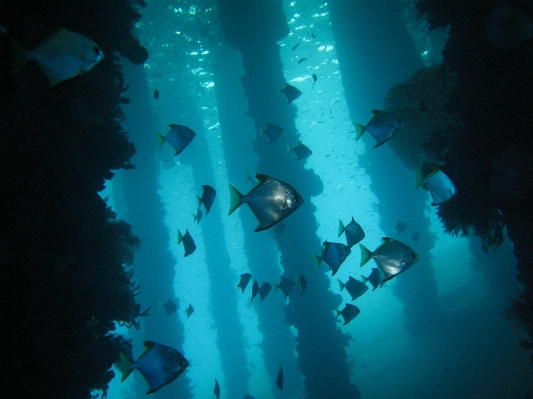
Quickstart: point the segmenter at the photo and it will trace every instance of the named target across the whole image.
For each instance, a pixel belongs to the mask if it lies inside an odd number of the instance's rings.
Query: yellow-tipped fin
[[[361,137],[364,132],[365,126],[359,124],[355,122],[353,122],[356,132],[356,141],[358,141]]]
[[[287,147],[286,154],[289,154],[292,150],[291,146],[288,144],[287,143]]]
[[[424,179],[421,170],[417,167],[416,169],[415,167],[416,177],[416,187],[417,189],[423,185],[424,183]]]
[[[339,278],[338,281],[341,293],[344,289],[345,287],[345,286]]]
[[[228,183],[229,188],[230,192],[230,207],[228,215],[231,215],[242,203],[242,198],[243,196],[235,187]]]
[[[179,230],[178,228],[177,232],[178,236],[177,240],[177,244],[180,244],[182,242],[183,238],[183,237],[180,231]]]
[[[361,256],[360,267],[361,267],[368,262],[371,258],[372,252],[365,247],[364,245],[360,244],[359,244],[361,251]]]
[[[312,254],[312,256],[314,260],[317,270],[318,269],[320,268],[321,261],[320,257],[316,256],[317,255]]]
[[[160,135],[156,133],[156,136],[158,144],[158,148],[162,148],[161,147],[163,144],[165,140],[165,137]]]
[[[345,228],[341,220],[339,220],[338,235],[339,238],[343,233],[345,230]]]
[[[129,376],[132,371],[131,366],[131,361],[124,353],[120,352],[119,353],[121,360],[122,366],[121,364],[121,369],[122,375],[121,382],[122,382]]]
[[[261,139],[264,135],[264,132],[262,128],[260,127],[259,126],[259,131]]]

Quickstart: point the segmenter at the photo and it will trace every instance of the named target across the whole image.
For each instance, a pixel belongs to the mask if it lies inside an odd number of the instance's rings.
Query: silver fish
[[[403,125],[397,116],[393,112],[373,110],[374,115],[370,120],[366,126],[361,125],[355,122],[354,123],[356,131],[356,140],[359,140],[362,135],[367,130],[377,142],[374,148],[381,146],[397,132]]]

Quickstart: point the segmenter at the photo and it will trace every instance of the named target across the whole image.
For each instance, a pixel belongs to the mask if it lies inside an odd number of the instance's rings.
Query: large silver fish
[[[230,184],[228,184],[230,192],[230,203],[229,216],[243,203],[247,203],[253,213],[259,221],[259,226],[253,231],[258,232],[267,229],[289,216],[303,204],[304,200],[294,188],[285,182],[276,179],[262,174],[257,174],[256,177],[260,182],[246,195],[241,194],[237,189]]]
[[[374,148],[381,146],[397,132],[403,125],[399,118],[393,113],[386,111],[372,110],[374,115],[370,120],[366,126],[361,125],[355,122],[354,123],[356,130],[356,140],[359,140],[362,135],[367,130],[376,141]]]
[[[192,141],[196,135],[194,131],[186,126],[182,125],[174,124],[169,124],[170,129],[166,136],[162,136],[156,133],[156,135],[158,142],[158,149],[163,145],[165,141],[169,143],[175,150],[175,156],[181,153]]]
[[[435,168],[430,174],[423,178],[421,170],[417,168],[416,171],[416,181],[417,179],[416,187],[424,186],[429,192],[432,198],[432,205],[435,206],[447,201],[453,197],[456,193],[456,189],[453,183],[446,174],[443,173],[439,168]]]
[[[392,238],[387,237],[383,237],[384,243],[373,252],[367,249],[364,245],[360,244],[361,252],[361,259],[360,266],[364,265],[373,257],[383,274],[382,283],[387,281],[406,270],[418,261],[418,255],[407,245]]]

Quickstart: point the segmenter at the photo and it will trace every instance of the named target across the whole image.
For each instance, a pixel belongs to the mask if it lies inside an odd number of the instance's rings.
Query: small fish
[[[261,128],[262,127],[259,128],[260,136],[261,137],[266,136],[270,144],[277,140],[283,132],[283,128],[278,125],[274,124],[267,123],[266,125],[267,125],[265,129]]]
[[[346,304],[344,309],[341,311],[337,310],[337,317],[336,315],[337,319],[339,315],[343,316],[344,321],[343,325],[347,324],[352,320],[360,313],[360,309],[357,306],[349,304]]]
[[[275,239],[279,238],[283,232],[285,228],[285,224],[281,223],[279,223],[270,228],[270,230],[271,236]]]
[[[218,382],[216,378],[215,379],[215,385],[214,390],[213,392],[217,399],[220,399],[220,387]]]
[[[367,130],[377,142],[374,148],[381,146],[397,132],[403,125],[403,124],[395,114],[387,111],[372,110],[374,115],[370,120],[366,126],[361,125],[355,122],[353,123],[356,130],[356,141],[359,140],[362,135]]]
[[[252,293],[251,302],[253,302],[254,298],[255,298],[259,291],[259,286],[256,279],[254,279],[254,282],[252,286]]]
[[[230,192],[230,203],[229,216],[243,203],[247,203],[253,213],[259,221],[259,226],[253,231],[257,232],[265,230],[278,223],[293,213],[303,204],[304,200],[294,188],[285,182],[276,179],[259,173],[256,177],[260,182],[246,195],[241,194],[237,189],[230,184],[228,184]]]
[[[417,243],[419,239],[420,235],[420,233],[418,232],[414,232],[416,233],[412,233],[412,235],[410,241],[414,243]]]
[[[298,47],[301,42],[299,42],[291,48],[293,49],[291,50],[294,50]]]
[[[184,252],[184,257],[186,257],[194,252],[196,248],[193,238],[192,238],[187,229],[185,235],[182,235],[180,231],[179,230],[177,231],[178,235],[177,243],[178,245],[183,241],[185,253]]]
[[[382,281],[383,283],[391,279],[409,268],[418,261],[418,256],[409,246],[392,238],[384,237],[384,243],[373,252],[369,251],[366,247],[359,243],[361,250],[361,259],[360,266],[362,266],[372,258],[375,260],[384,276]]]
[[[244,395],[243,399],[254,399],[256,398],[250,395],[244,394]]]
[[[250,273],[244,273],[240,275],[240,281],[237,287],[241,289],[241,290],[243,294],[252,276]]]
[[[276,381],[276,385],[282,392],[283,390],[283,379],[284,381],[283,375],[283,371],[281,363],[278,370],[278,372]]]
[[[320,257],[313,254],[316,266],[319,268],[322,261],[328,265],[332,271],[332,277],[337,272],[341,265],[347,257],[351,252],[351,249],[347,246],[341,243],[338,243],[325,241],[323,244],[324,248],[321,256]]]
[[[287,154],[288,154],[292,151],[296,157],[296,160],[300,160],[308,157],[313,154],[312,153],[311,149],[300,142],[298,142],[298,144],[294,147],[290,147],[289,143],[288,145],[287,143]]]
[[[301,294],[302,296],[307,287],[307,281],[302,273],[303,272],[300,272],[300,276],[299,283],[301,287]]]
[[[193,214],[194,221],[196,221],[198,225],[199,224],[201,219],[203,215],[203,213],[199,207],[197,210],[197,211],[196,215]]]
[[[288,104],[300,97],[302,93],[300,90],[293,86],[285,82],[285,86],[282,90],[278,88],[278,94],[283,93],[286,97],[288,101]]]
[[[307,61],[307,58],[301,58],[298,62],[298,64],[302,63],[303,61]]]
[[[397,234],[401,234],[402,233],[407,229],[408,225],[405,223],[401,221],[397,221],[393,228],[396,232]]]
[[[370,282],[373,287],[373,291],[379,286],[383,286],[383,285],[382,281],[384,277],[383,274],[380,269],[376,268],[373,268],[371,274],[367,277],[362,276],[361,278],[362,282],[366,284],[367,281]]]
[[[174,313],[177,311],[177,307],[174,302],[169,299],[168,300],[168,301],[160,306],[165,309],[166,315],[169,315]]]
[[[311,34],[312,38],[316,38],[316,35],[313,33]]]
[[[339,220],[338,235],[339,238],[344,232],[346,237],[347,245],[350,248],[361,241],[366,236],[361,226],[355,221],[352,216],[351,222],[346,226],[344,226],[341,220]]]
[[[263,283],[259,289],[259,293],[261,300],[259,301],[261,301],[268,295],[271,290],[272,287],[271,284],[267,283],[268,282],[263,282]]]
[[[212,187],[208,185],[204,185],[202,186],[203,190],[202,197],[197,196],[199,203],[199,207],[203,204],[206,210],[206,215],[208,214],[214,201],[216,194],[216,190]]]
[[[275,289],[273,290],[275,291],[279,288],[284,294],[284,298],[285,298],[291,293],[293,289],[297,284],[296,282],[281,276],[281,280],[279,284],[274,284]]]
[[[363,295],[368,289],[365,283],[350,276],[349,275],[349,279],[345,284],[340,280],[338,280],[341,292],[345,287],[348,292],[353,300]]]
[[[175,156],[179,154],[189,145],[196,135],[194,131],[187,127],[182,125],[170,124],[169,127],[171,128],[165,137],[155,133],[158,141],[158,148],[162,148],[161,147],[165,141],[169,143],[175,150]]]
[[[33,60],[39,67],[48,80],[49,84],[49,88],[53,87],[62,82],[85,73],[90,70],[104,58],[104,54],[98,45],[88,37],[79,33],[62,28],[46,38],[32,50],[26,50],[20,44],[13,42],[15,52],[14,73],[18,72],[29,60]]]
[[[432,198],[432,206],[439,205],[449,200],[456,194],[456,189],[453,183],[447,175],[438,168],[436,168],[428,175],[424,179],[420,170],[421,169],[416,168],[416,175],[417,179],[416,188],[423,186],[429,191]]]
[[[157,100],[158,99],[160,94],[158,90],[156,89],[155,89],[153,94],[154,98],[155,99]]]
[[[194,311],[194,309],[190,303],[186,310],[186,313],[188,319],[193,313]]]
[[[312,74],[313,81],[313,85],[315,84],[317,80],[317,76],[316,74]]]
[[[162,387],[170,383],[180,376],[190,364],[187,360],[180,352],[173,348],[150,341],[145,341],[143,345],[147,348],[135,363],[121,351],[120,354],[122,364],[120,368],[122,372],[122,383],[134,369],[138,369],[148,383],[149,389],[147,394],[154,393]]]

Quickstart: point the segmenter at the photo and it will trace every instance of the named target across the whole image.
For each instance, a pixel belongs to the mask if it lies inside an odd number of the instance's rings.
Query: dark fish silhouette
[[[313,80],[313,85],[316,83],[317,79],[317,75],[316,74],[312,74]]]
[[[169,143],[173,147],[175,152],[174,156],[179,154],[189,145],[196,135],[196,133],[189,128],[182,125],[172,124],[168,127],[172,127],[165,137],[158,134],[156,134],[158,141],[158,149],[162,146],[165,141]]]
[[[301,287],[301,294],[302,296],[307,287],[307,281],[301,271],[300,273],[299,284]]]
[[[233,213],[241,204],[247,203],[253,213],[259,221],[259,226],[253,231],[258,232],[267,229],[289,216],[303,204],[304,200],[294,188],[287,183],[265,175],[259,174],[255,177],[261,182],[245,195],[241,194],[236,188],[229,184],[230,194],[230,206],[229,215]]]
[[[296,284],[295,282],[291,280],[281,276],[281,280],[279,284],[274,284],[275,289],[273,290],[275,291],[279,288],[284,294],[284,298],[286,298],[292,291]]]
[[[122,377],[121,381],[124,381],[134,369],[138,369],[148,383],[149,389],[147,394],[154,393],[162,387],[172,382],[183,373],[190,363],[186,359],[180,352],[173,348],[150,341],[145,341],[144,343],[146,350],[135,363],[123,353],[120,353],[122,364],[120,368],[122,372]]]
[[[312,38],[316,38],[316,35],[313,33],[311,34]]]
[[[338,234],[339,238],[344,232],[346,236],[347,246],[351,248],[356,244],[360,242],[365,236],[365,234],[361,226],[355,221],[352,216],[351,222],[345,227],[340,219],[339,222]]]
[[[282,90],[278,88],[278,93],[283,93],[286,97],[288,101],[289,104],[293,101],[300,97],[302,93],[300,90],[293,86],[285,82],[285,86]]]
[[[294,147],[290,147],[289,143],[288,145],[287,143],[287,154],[291,152],[292,151],[295,155],[297,160],[305,159],[306,158],[313,154],[312,153],[311,149],[300,142]]]
[[[363,295],[368,289],[368,288],[364,282],[358,280],[353,278],[354,277],[349,276],[349,280],[345,283],[340,280],[338,280],[341,292],[345,287],[348,292],[353,300]]]
[[[250,395],[244,394],[244,395],[243,399],[255,399],[254,397]]]
[[[169,299],[168,300],[165,304],[162,304],[161,307],[165,309],[166,315],[169,315],[174,313],[177,311],[177,307],[174,302]]]
[[[360,243],[361,253],[361,259],[360,266],[362,266],[372,258],[375,260],[384,276],[382,282],[386,282],[409,268],[418,261],[418,256],[409,246],[401,242],[391,238],[383,237],[384,243],[373,252],[369,250]]]
[[[182,235],[180,231],[179,230],[177,231],[178,235],[177,243],[178,245],[183,241],[185,253],[184,252],[184,257],[186,257],[194,252],[196,248],[193,238],[192,238],[187,229],[185,235]]]
[[[237,287],[241,289],[241,290],[243,294],[252,276],[250,273],[245,273],[240,275],[240,281]]]
[[[216,191],[212,186],[206,185],[202,185],[203,190],[202,197],[197,196],[199,203],[199,208],[201,204],[203,204],[206,210],[206,215],[208,214],[214,201],[216,195]]]
[[[154,99],[158,100],[156,99],[158,99],[160,94],[158,90],[156,88],[154,91]]]
[[[356,130],[356,140],[359,140],[362,135],[367,130],[377,142],[374,148],[381,146],[399,130],[403,124],[395,114],[387,111],[372,110],[374,115],[370,120],[366,126],[353,122]]]
[[[343,316],[344,321],[343,325],[347,324],[352,320],[360,313],[360,309],[354,305],[348,304],[346,304],[344,309],[341,311],[337,310],[337,317],[336,315],[337,319],[339,315]]]
[[[217,399],[220,399],[220,387],[218,382],[216,378],[215,377],[215,382],[214,393]]]
[[[252,293],[251,302],[253,302],[254,298],[255,298],[259,291],[259,286],[256,279],[254,279],[254,282],[252,286]]]
[[[187,309],[186,308],[186,313],[188,319],[193,313],[194,311],[194,309],[190,303]]]
[[[341,243],[337,243],[325,241],[323,244],[324,248],[321,257],[313,255],[317,268],[319,268],[322,261],[328,265],[332,271],[332,277],[336,273],[341,265],[347,257],[351,252],[351,249],[347,246]]]
[[[268,295],[271,290],[272,287],[271,284],[267,283],[268,282],[263,282],[263,283],[259,289],[259,294],[261,298],[260,302],[261,301]]]
[[[407,229],[408,225],[405,223],[401,221],[397,221],[393,228],[396,232],[397,234],[401,234],[402,233]]]
[[[203,215],[203,213],[199,207],[197,210],[197,211],[196,215],[193,214],[194,221],[196,221],[198,225],[199,224],[201,219]]]
[[[412,233],[412,235],[410,241],[414,243],[417,243],[420,237],[420,233],[418,232],[414,232],[416,233]]]
[[[293,49],[291,50],[294,50],[298,47],[301,42],[299,42],[291,48]]]
[[[382,286],[383,274],[378,268],[373,268],[371,273],[368,277],[362,276],[361,279],[363,283],[370,282],[373,287],[373,292],[378,286]]]
[[[271,236],[275,239],[279,238],[282,234],[285,228],[285,224],[281,223],[279,223],[270,228],[270,230]]]
[[[265,129],[259,128],[260,134],[261,137],[266,136],[269,142],[269,144],[275,141],[279,138],[283,131],[283,128],[278,125],[269,123],[267,123]]]
[[[302,58],[298,61],[298,65],[299,64],[304,61],[307,61],[307,58]]]
[[[283,382],[284,382],[282,365],[280,364],[278,371],[276,382],[276,386],[282,391],[283,391]]]

